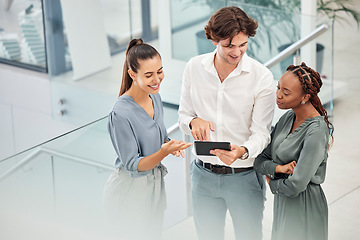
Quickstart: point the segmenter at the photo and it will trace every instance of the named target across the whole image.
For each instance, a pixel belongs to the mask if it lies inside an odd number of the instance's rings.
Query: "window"
[[[14,1],[8,0],[0,10],[0,62],[18,66],[47,73],[47,65],[44,33],[43,20],[43,12],[42,1],[38,0],[18,0]]]

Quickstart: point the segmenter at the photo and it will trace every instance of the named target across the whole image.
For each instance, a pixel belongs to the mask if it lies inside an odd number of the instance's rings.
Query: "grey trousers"
[[[253,170],[234,174],[215,174],[204,168],[193,161],[191,165],[191,193],[193,214],[198,236],[200,240],[219,240],[224,239],[224,235],[225,217],[228,210],[232,218],[236,240],[262,240],[262,224],[264,205],[266,198],[266,189],[264,176],[257,173]]]

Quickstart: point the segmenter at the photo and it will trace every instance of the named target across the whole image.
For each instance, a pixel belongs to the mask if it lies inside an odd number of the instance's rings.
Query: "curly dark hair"
[[[208,23],[205,27],[205,32],[208,39],[218,42],[221,40],[230,38],[230,44],[233,38],[233,37],[242,32],[251,37],[255,36],[257,27],[258,27],[258,23],[250,17],[241,9],[238,7],[233,6],[229,7],[225,7],[220,9],[212,15],[208,22]]]

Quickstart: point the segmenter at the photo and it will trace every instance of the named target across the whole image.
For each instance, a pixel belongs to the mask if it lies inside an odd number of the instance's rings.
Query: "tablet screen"
[[[214,156],[213,154],[210,154],[210,150],[219,149],[221,149],[230,151],[230,142],[222,142],[204,141],[194,141],[195,150],[197,155]]]

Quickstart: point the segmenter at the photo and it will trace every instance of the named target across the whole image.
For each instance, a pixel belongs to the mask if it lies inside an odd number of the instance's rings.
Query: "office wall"
[[[52,116],[51,104],[50,83],[47,74],[40,73],[6,65],[0,63],[0,142],[0,159],[16,153],[57,136],[76,127],[75,125],[61,122],[53,119]]]

